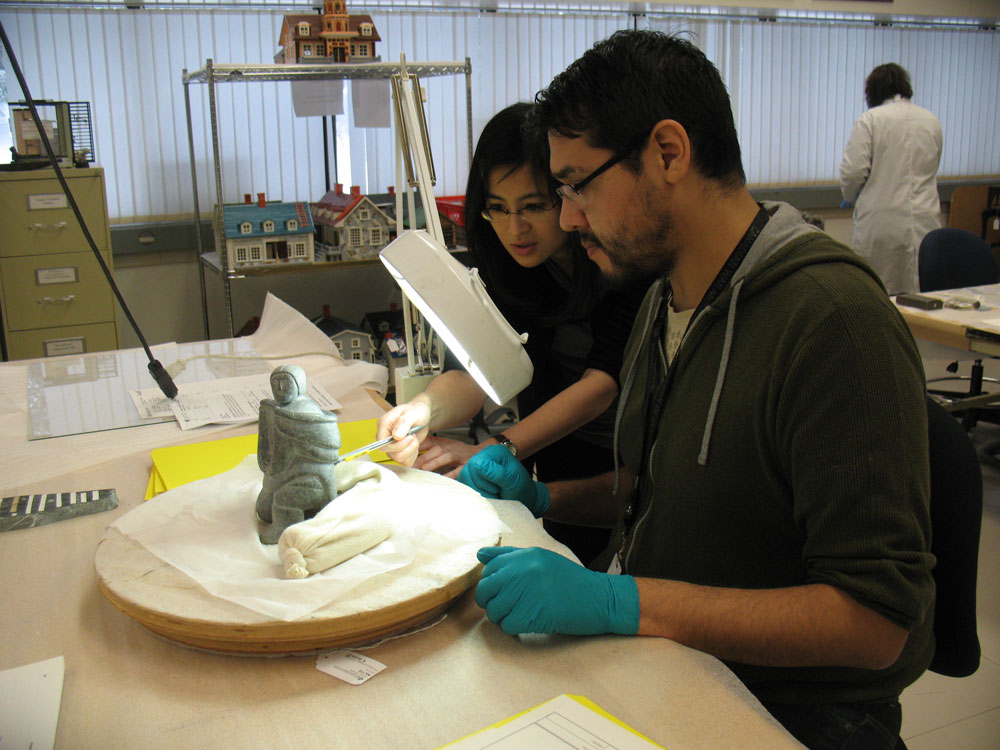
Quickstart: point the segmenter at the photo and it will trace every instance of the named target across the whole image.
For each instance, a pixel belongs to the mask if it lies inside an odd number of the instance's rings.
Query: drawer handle
[[[67,222],[62,221],[52,224],[45,224],[37,222],[30,224],[28,229],[41,230],[49,229],[60,230],[67,226]]]
[[[36,299],[38,304],[68,304],[75,300],[75,295],[70,294],[62,297],[51,297],[47,296]]]

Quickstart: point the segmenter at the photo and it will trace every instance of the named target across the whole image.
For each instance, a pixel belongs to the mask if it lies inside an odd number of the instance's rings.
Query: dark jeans
[[[882,704],[797,705],[765,703],[765,707],[794,737],[811,750],[892,750],[898,745],[901,722],[901,705],[897,702]]]

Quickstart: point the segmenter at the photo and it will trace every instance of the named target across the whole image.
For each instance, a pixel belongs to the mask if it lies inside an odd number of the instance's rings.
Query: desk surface
[[[969,299],[978,298],[987,309],[962,310],[946,307],[935,310],[925,310],[899,305],[897,307],[909,326],[915,338],[965,352],[990,356],[1000,356],[1000,284],[923,293],[928,296],[940,299],[946,304],[956,298]]]
[[[664,639],[629,637],[508,637],[486,619],[467,591],[442,622],[422,632],[391,640],[365,652],[388,668],[361,686],[351,686],[316,670],[316,657],[261,658],[226,656],[192,650],[154,636],[112,606],[98,591],[94,563],[95,546],[108,525],[142,501],[151,465],[144,429],[168,434],[157,426],[105,432],[110,460],[60,474],[51,472],[72,438],[57,438],[21,446],[20,460],[30,459],[55,482],[75,488],[115,487],[121,504],[115,510],[0,535],[0,633],[0,670],[64,655],[66,668],[56,746],[69,748],[250,747],[262,744],[302,748],[435,748],[563,693],[582,694],[670,750],[711,747],[774,748],[797,746],[719,660]],[[506,538],[504,543],[554,545],[537,524],[531,521]],[[4,487],[5,492],[37,490],[24,482]],[[177,433],[158,439],[161,444],[181,442]],[[11,465],[8,456],[0,475]]]

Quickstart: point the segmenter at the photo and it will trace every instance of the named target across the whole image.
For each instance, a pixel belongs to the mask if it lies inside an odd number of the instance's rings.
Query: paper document
[[[5,748],[31,748],[35,750],[47,750],[53,748],[59,714],[65,667],[63,657],[59,656],[48,660],[0,671],[0,745]]]
[[[209,424],[234,424],[257,421],[261,400],[273,398],[269,372],[255,375],[196,383],[187,383],[174,399],[167,400],[160,393],[160,399],[167,404],[171,414],[176,418],[181,429],[185,430]],[[307,383],[307,393],[323,410],[332,411],[340,408],[340,404],[322,387],[313,383]],[[143,389],[132,396],[137,408],[152,405],[155,409],[158,405],[156,398],[157,389]]]
[[[663,747],[642,736],[583,696],[562,695],[531,710],[443,747],[449,750],[646,750]]]
[[[84,354],[77,357],[58,357],[30,363],[28,369],[29,440],[132,427],[175,419],[165,399],[148,372],[148,360],[142,348]],[[258,358],[251,341],[246,338],[154,346],[150,351],[166,367],[176,366],[180,371],[173,378],[182,393],[192,384],[218,379],[270,372],[272,368],[267,361]],[[141,404],[130,394],[139,388],[147,393]]]

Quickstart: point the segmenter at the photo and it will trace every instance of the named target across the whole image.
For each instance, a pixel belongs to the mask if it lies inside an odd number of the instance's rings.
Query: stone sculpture
[[[322,410],[306,393],[306,377],[303,369],[295,364],[277,367],[271,374],[270,382],[274,398],[261,401],[259,413],[258,464],[264,475],[262,488],[256,500],[256,515],[265,525],[259,534],[261,542],[275,545],[286,527],[312,517],[337,496],[337,482],[334,469],[339,459],[340,433],[336,415]]]

